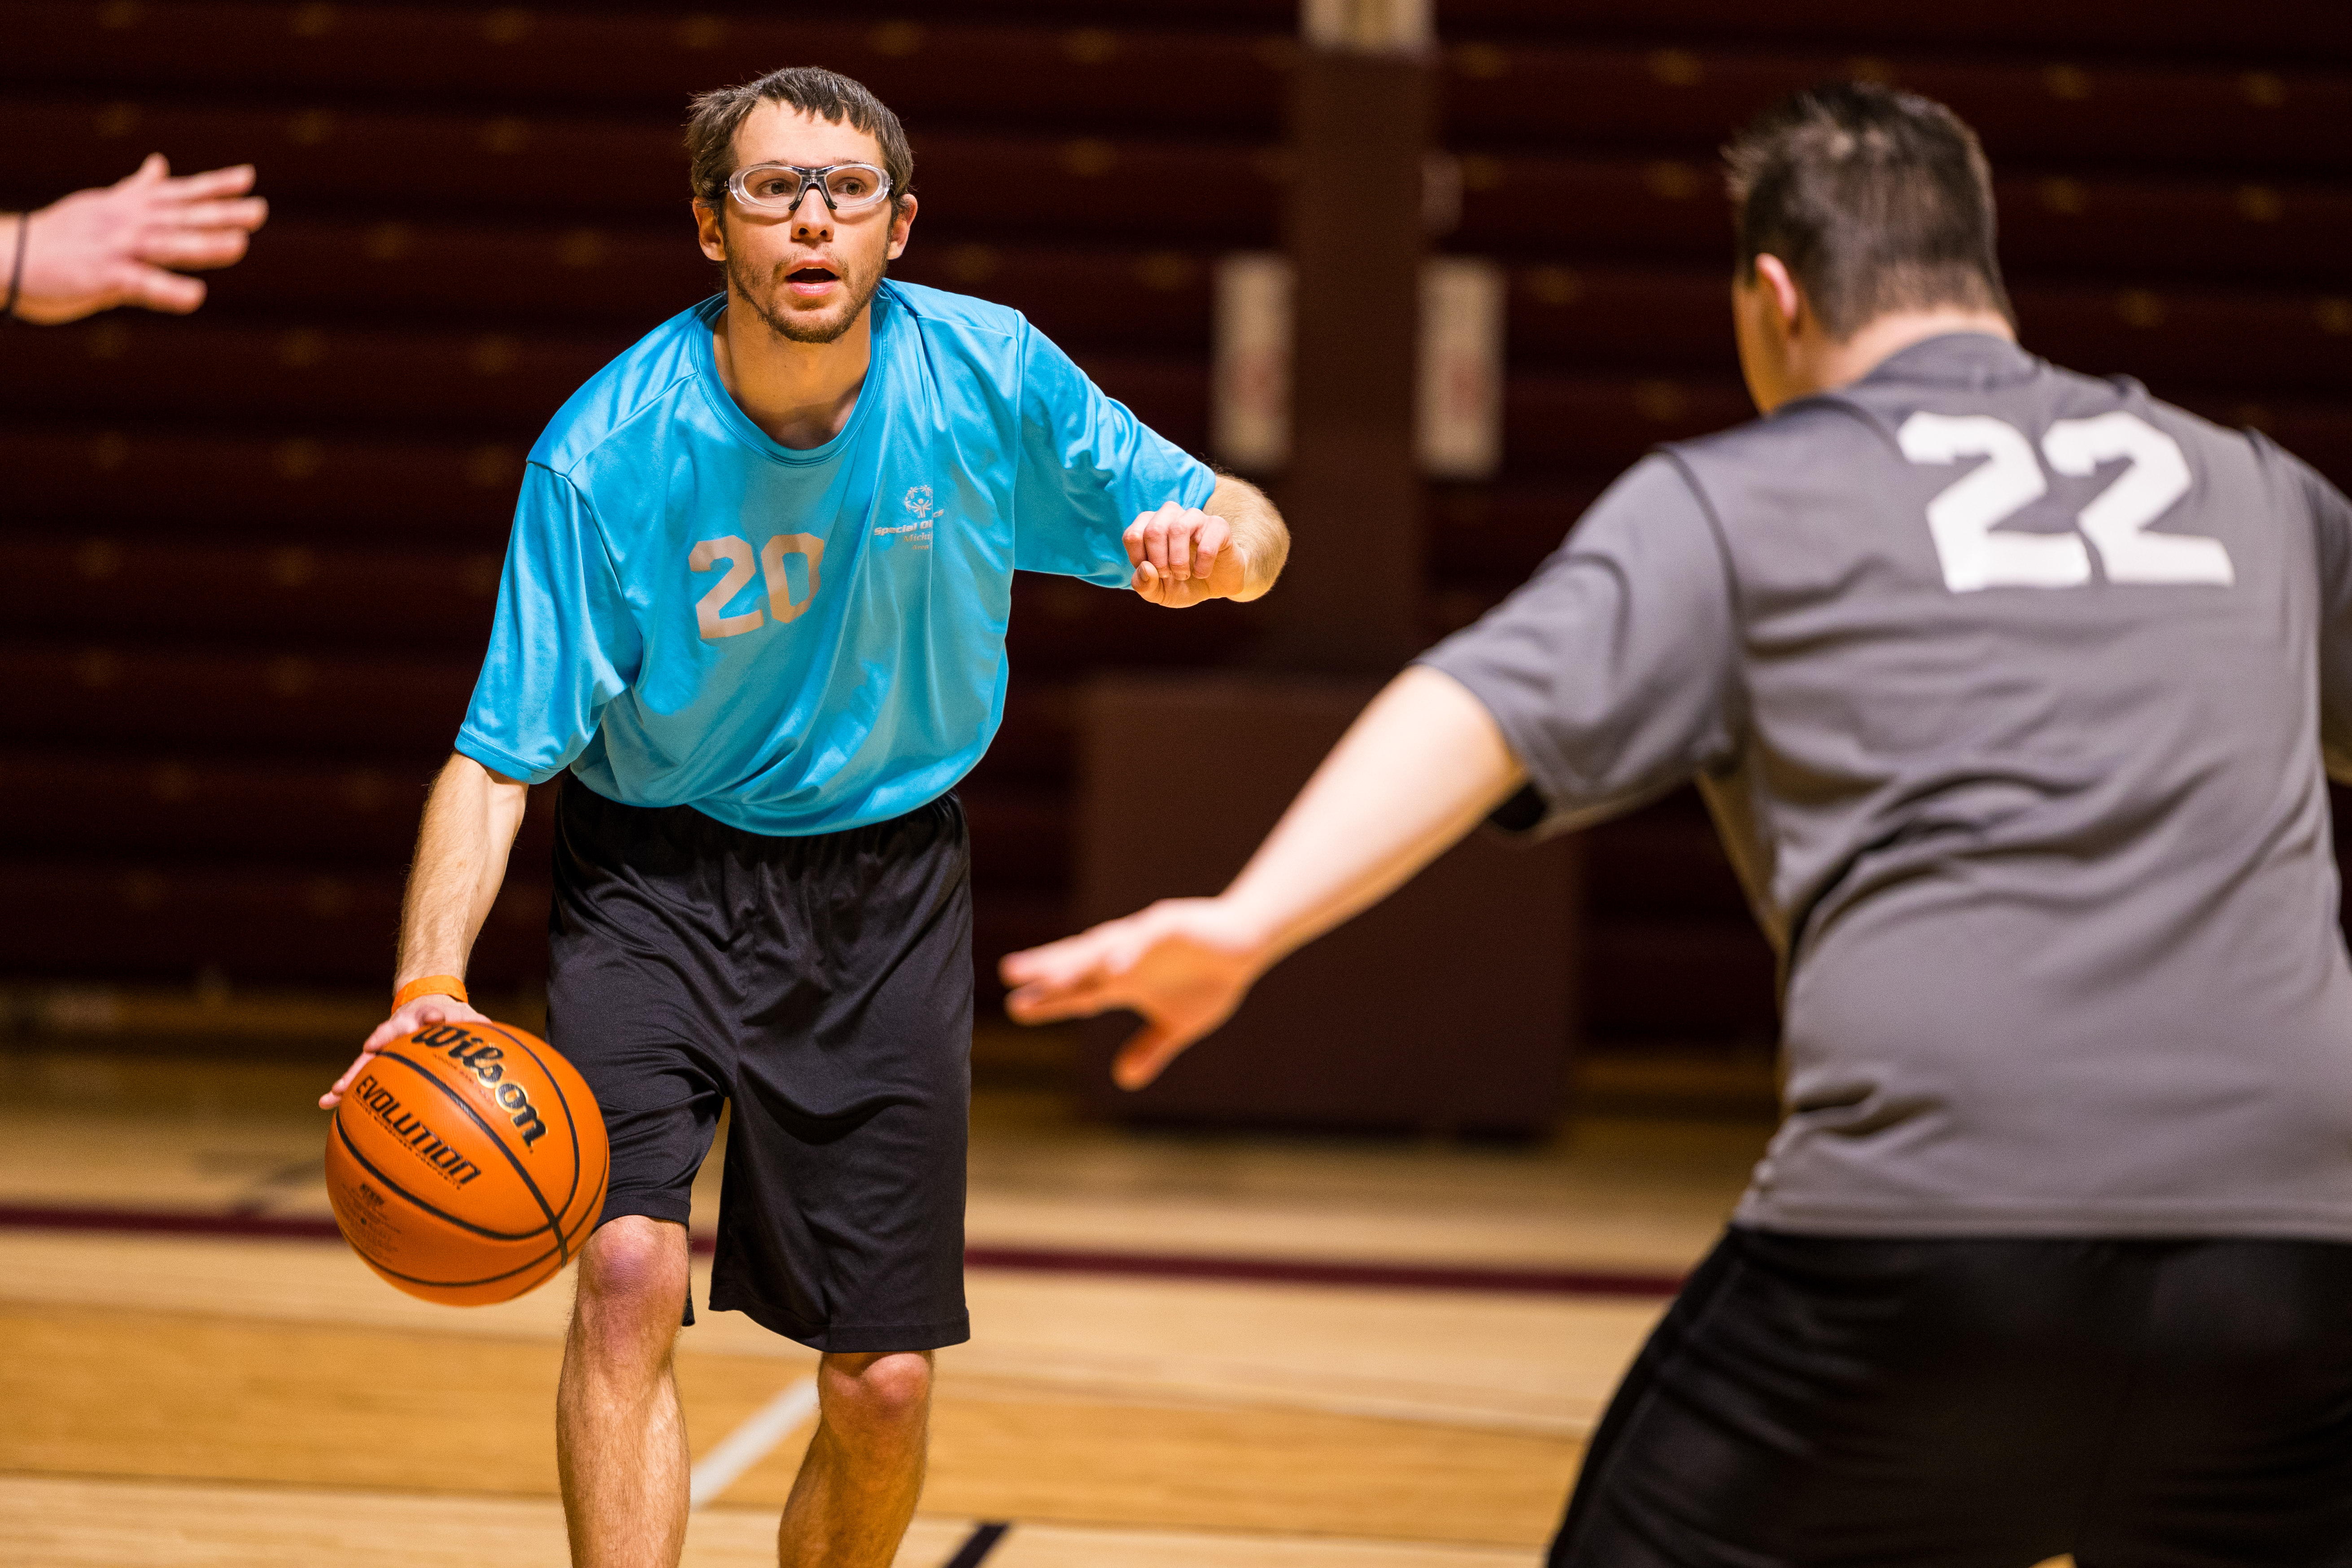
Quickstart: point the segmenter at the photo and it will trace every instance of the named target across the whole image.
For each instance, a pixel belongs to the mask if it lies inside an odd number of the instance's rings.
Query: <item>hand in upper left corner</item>
[[[245,256],[249,235],[267,220],[267,202],[249,194],[256,175],[252,165],[239,165],[174,178],[162,154],[151,154],[133,174],[112,184],[77,192],[16,219],[23,232],[10,237],[22,248],[22,268],[15,314],[36,325],[66,322],[124,304],[179,314],[195,310],[206,297],[205,284],[182,273],[231,266]],[[15,258],[0,254],[0,289]]]
[[[1227,520],[1213,513],[1171,502],[1139,517],[1124,531],[1123,541],[1133,572],[1130,586],[1148,602],[1166,607],[1184,608],[1213,599],[1239,597],[1246,588],[1248,565],[1243,546]]]

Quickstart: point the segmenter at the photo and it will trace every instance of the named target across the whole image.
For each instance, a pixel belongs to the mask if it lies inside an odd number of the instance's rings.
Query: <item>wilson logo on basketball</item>
[[[464,1186],[480,1174],[480,1167],[448,1146],[419,1116],[404,1108],[399,1099],[370,1073],[361,1079],[352,1092],[393,1135],[421,1156],[441,1174],[457,1186]]]
[[[503,1049],[456,1026],[441,1026],[417,1031],[412,1037],[420,1046],[436,1049],[446,1047],[449,1058],[471,1070],[481,1083],[497,1086],[494,1095],[499,1106],[510,1113],[513,1125],[522,1132],[525,1152],[546,1132],[546,1126],[525,1090],[519,1083],[504,1082]]]

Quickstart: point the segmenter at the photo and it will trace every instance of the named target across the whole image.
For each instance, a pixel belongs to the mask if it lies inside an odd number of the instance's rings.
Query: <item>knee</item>
[[[581,1256],[575,1312],[583,1326],[633,1331],[657,1326],[675,1331],[682,1315],[688,1278],[687,1240],[684,1226],[639,1215],[624,1215],[596,1229]]]
[[[919,1433],[926,1425],[932,1379],[932,1363],[929,1352],[894,1352],[870,1355],[827,1355],[823,1365],[822,1384],[825,1421],[848,1441],[885,1442]]]

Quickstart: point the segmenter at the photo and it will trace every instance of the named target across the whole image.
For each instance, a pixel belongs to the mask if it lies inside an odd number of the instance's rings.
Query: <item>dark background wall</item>
[[[386,979],[401,879],[424,784],[447,750],[479,655],[521,453],[564,395],[614,352],[712,287],[689,232],[677,131],[687,93],[793,61],[862,77],[901,111],[916,142],[923,213],[900,275],[1018,306],[1148,421],[1196,451],[1206,444],[1212,264],[1221,251],[1278,246],[1286,94],[1297,16],[1290,0],[1055,0],[853,11],[566,5],[519,9],[111,2],[0,4],[0,208],[119,177],[152,148],[183,170],[253,160],[276,216],[193,320],[121,312],[61,330],[0,329],[0,975],[372,987]],[[2084,371],[2131,373],[2200,413],[2266,429],[2345,484],[2352,480],[2352,27],[2328,0],[2185,8],[1997,0],[1958,9],[1804,0],[1765,9],[1717,0],[1441,0],[1444,145],[1461,159],[1465,210],[1443,247],[1504,259],[1510,273],[1506,471],[1431,493],[1432,636],[1473,617],[1531,567],[1609,478],[1654,443],[1745,417],[1725,312],[1728,227],[1711,158],[1730,128],[1788,88],[1850,72],[1888,79],[1948,100],[1980,129],[2000,177],[2005,258],[2030,345]],[[1028,577],[1016,588],[1012,696],[1003,739],[971,783],[982,960],[1066,926],[1074,680],[1087,668],[1207,667],[1245,652],[1249,615],[1221,606],[1174,616],[1072,582]],[[1591,835],[1582,973],[1588,1028],[1615,1040],[1756,1041],[1772,1033],[1769,965],[1701,814],[1686,794]],[[542,962],[546,801],[540,799],[477,962],[488,984],[527,987]]]

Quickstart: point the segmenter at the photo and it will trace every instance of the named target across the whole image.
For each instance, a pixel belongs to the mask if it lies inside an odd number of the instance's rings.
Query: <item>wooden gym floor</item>
[[[1076,1123],[1052,1091],[983,1091],[975,1107],[970,1230],[975,1340],[940,1354],[931,1473],[904,1568],[978,1562],[980,1521],[1011,1524],[985,1557],[991,1567],[1527,1568],[1538,1561],[1602,1402],[1664,1303],[1657,1291],[1707,1247],[1769,1127],[1757,1116],[1589,1118],[1538,1148],[1118,1132]],[[318,1229],[319,1068],[82,1051],[0,1055],[0,1560],[16,1567],[565,1563],[550,1428],[569,1279],[494,1309],[442,1309],[396,1294]],[[772,1563],[772,1524],[807,1435],[803,1402],[814,1355],[731,1314],[707,1312],[681,1339],[678,1373],[708,1505],[694,1515],[687,1560],[699,1568]]]

